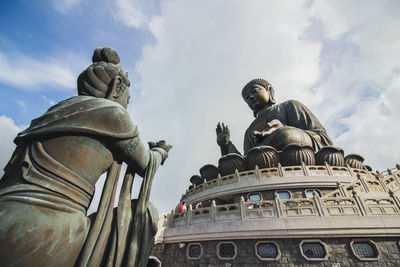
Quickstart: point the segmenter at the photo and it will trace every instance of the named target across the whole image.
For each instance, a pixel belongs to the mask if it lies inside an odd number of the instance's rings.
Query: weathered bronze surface
[[[0,266],[146,266],[148,257],[157,229],[157,213],[149,201],[149,196],[154,175],[158,168],[165,160],[171,147],[163,141],[149,144],[150,150],[141,142],[137,128],[132,122],[126,110],[129,98],[129,80],[126,72],[122,69],[118,55],[112,48],[96,48],[92,59],[94,63],[81,73],[78,79],[78,96],[65,100],[52,107],[42,116],[32,121],[30,126],[15,138],[16,149],[4,170],[4,175],[0,181]],[[94,193],[94,186],[100,175],[106,172],[107,176],[97,213],[87,217],[86,213]],[[124,178],[117,208],[113,208],[119,174],[122,162],[127,163],[128,168]],[[138,200],[131,201],[131,190],[135,173],[144,177]]]
[[[244,155],[252,148],[266,145],[274,147],[276,150],[281,151],[289,144],[296,144],[302,146],[309,146],[316,152],[323,146],[333,145],[324,128],[321,124],[308,108],[298,101],[290,100],[279,104],[275,104],[274,93],[274,88],[266,81],[262,79],[255,79],[246,84],[242,91],[242,95],[245,101],[253,112],[256,118],[250,125],[245,133],[244,142]],[[219,123],[216,128],[217,138],[217,142],[221,149],[221,154],[225,155],[229,153],[240,153],[230,140],[230,132],[228,126],[223,123]]]

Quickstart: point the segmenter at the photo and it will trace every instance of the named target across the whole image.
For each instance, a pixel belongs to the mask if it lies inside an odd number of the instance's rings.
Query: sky
[[[373,169],[382,171],[400,162],[400,16],[400,2],[396,0],[337,0],[333,1],[271,0],[240,1],[236,0],[169,0],[157,1],[135,0],[16,0],[0,2],[0,167],[4,167],[15,147],[12,141],[17,133],[27,127],[31,120],[39,116],[57,102],[76,95],[76,78],[90,64],[93,51],[96,47],[111,46],[119,53],[123,68],[128,71],[131,82],[130,92],[132,96],[128,110],[144,142],[164,139],[173,146],[168,159],[156,174],[150,199],[162,213],[172,210],[190,184],[189,180],[205,164],[217,164],[221,153],[216,143],[215,126],[220,121],[230,125],[232,142],[242,151],[244,132],[254,118],[241,96],[241,89],[251,79],[264,78],[273,85],[277,102],[295,99],[308,106],[325,127],[335,146],[341,147],[346,154],[355,153],[362,155]],[[89,212],[94,212],[103,179],[96,186],[96,195]],[[136,178],[135,189],[139,188],[140,178]]]

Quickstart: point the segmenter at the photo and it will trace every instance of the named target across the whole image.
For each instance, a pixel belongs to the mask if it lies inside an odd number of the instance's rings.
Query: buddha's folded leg
[[[296,144],[304,146],[308,146],[313,147],[313,143],[311,138],[309,134],[305,131],[301,129],[289,126],[285,126],[277,130],[263,140],[263,145],[268,145],[273,147],[279,151],[283,150],[284,147],[289,144]]]

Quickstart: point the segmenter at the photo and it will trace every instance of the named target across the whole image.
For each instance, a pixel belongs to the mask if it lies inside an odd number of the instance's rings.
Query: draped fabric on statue
[[[29,139],[35,139],[39,137],[48,137],[56,135],[63,135],[74,134],[103,137],[110,137],[116,139],[125,139],[132,138],[139,135],[137,128],[132,122],[128,113],[120,104],[106,99],[97,98],[89,96],[76,96],[65,100],[53,106],[44,114],[40,117],[33,120],[28,128],[18,134],[14,141],[17,145],[23,141]]]
[[[151,154],[150,158],[137,201],[131,201],[131,194],[134,174],[128,169],[124,177],[117,208],[113,209],[113,207],[121,164],[115,161],[108,172],[98,210],[76,266],[145,266],[152,246],[154,242],[154,236],[157,230],[156,224],[157,216],[151,207],[149,208],[149,199],[151,186],[158,164],[156,158]]]
[[[44,261],[49,267],[58,264],[65,266],[115,266],[140,266],[146,264],[156,230],[155,222],[158,218],[149,206],[149,194],[156,169],[160,163],[151,151],[150,157],[137,203],[131,200],[131,195],[134,173],[128,170],[124,178],[117,209],[113,208],[121,166],[121,162],[114,161],[108,171],[97,214],[87,218],[86,211],[94,194],[94,186],[90,184],[82,177],[59,162],[43,149],[42,140],[53,137],[69,135],[87,136],[99,139],[116,141],[134,138],[139,134],[136,126],[133,125],[126,110],[119,104],[108,100],[85,96],[76,96],[61,102],[52,107],[42,116],[32,121],[31,125],[17,136],[14,142],[18,145],[4,170],[4,175],[0,181],[0,213],[3,217],[0,221],[0,251],[7,251],[11,246],[13,253],[0,253],[1,264],[10,265],[41,266]]]

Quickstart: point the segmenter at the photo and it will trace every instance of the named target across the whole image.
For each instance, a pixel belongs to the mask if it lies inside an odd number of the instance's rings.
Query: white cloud
[[[399,90],[400,68],[400,55],[397,50],[400,45],[400,37],[397,33],[400,23],[398,13],[400,6],[398,1],[333,1],[327,2],[315,1],[311,8],[313,16],[321,23],[324,34],[318,38],[326,37],[332,39],[324,43],[326,47],[322,51],[322,57],[327,60],[321,61],[321,67],[324,71],[323,78],[315,89],[324,98],[317,110],[327,125],[329,132],[336,137],[336,144],[343,147],[346,153],[358,153],[366,157],[366,163],[370,164],[374,169],[383,169],[393,166],[400,159],[399,144],[396,137],[400,132],[397,104],[400,100]]]
[[[56,104],[55,101],[52,100],[47,98],[45,95],[42,95],[42,99],[46,102],[51,106],[55,105]]]
[[[14,121],[11,119],[3,115],[4,116],[0,116],[0,146],[1,150],[0,157],[0,179],[4,173],[3,169],[11,157],[12,154],[15,148],[13,141],[19,131],[23,130],[19,126],[15,125]]]
[[[152,193],[152,199],[161,211],[169,210],[178,203],[180,197],[189,184],[190,176],[197,173],[200,167],[208,163],[217,164],[220,153],[215,140],[215,126],[218,121],[225,121],[231,128],[232,138],[237,147],[242,150],[243,134],[252,119],[252,113],[241,98],[241,88],[251,79],[261,77],[268,79],[277,89],[277,97],[280,102],[292,97],[309,103],[318,100],[309,89],[319,78],[319,57],[321,46],[318,42],[307,40],[303,37],[308,26],[310,18],[304,1],[252,1],[245,4],[241,1],[184,1],[162,1],[161,15],[152,19],[148,27],[158,42],[153,46],[146,47],[143,52],[143,59],[137,66],[137,71],[142,80],[133,83],[135,94],[130,108],[134,122],[138,124],[142,138],[153,140],[164,138],[174,146],[166,163],[157,173]]]
[[[117,12],[113,13],[115,19],[122,21],[126,25],[132,27],[138,28],[142,28],[146,27],[149,20],[148,15],[144,11],[144,1],[136,0],[116,0],[116,11]]]
[[[347,1],[313,2],[309,5],[301,1],[255,1],[249,2],[231,1],[227,4],[216,1],[176,1],[162,2],[160,17],[152,17],[148,27],[156,40],[156,44],[143,49],[143,59],[136,67],[141,80],[133,83],[136,94],[130,111],[142,134],[142,138],[151,139],[164,138],[174,146],[166,163],[160,170],[155,179],[152,199],[162,212],[173,208],[188,185],[190,176],[206,163],[218,164],[219,150],[215,142],[215,124],[219,121],[224,121],[231,126],[232,139],[241,151],[244,131],[252,120],[252,115],[242,100],[240,94],[242,86],[253,77],[264,77],[275,86],[278,102],[290,99],[297,99],[308,105],[326,127],[335,144],[342,147],[346,153],[358,153],[366,158],[366,163],[377,169],[391,168],[400,157],[398,143],[394,144],[400,131],[397,105],[400,101],[399,91],[400,55],[397,51],[400,46],[400,36],[396,33],[400,27],[397,1]]]
[[[80,0],[53,0],[53,5],[54,9],[55,9],[60,12],[64,13],[71,10],[78,4],[79,4]]]
[[[59,60],[54,58],[46,59],[42,61],[28,57],[28,56],[18,53],[14,53],[4,54],[0,52],[0,82],[21,88],[22,89],[36,89],[40,87],[40,85],[46,85],[57,88],[61,90],[70,90],[76,88],[76,82],[77,72],[70,67],[73,65],[77,65],[78,60],[71,60],[70,56],[64,55],[63,60]],[[68,64],[68,63],[76,62],[73,64]]]
[[[362,101],[357,106],[354,113],[350,116],[340,120],[349,130],[338,136],[337,140],[337,144],[345,148],[348,153],[356,153],[362,155],[365,159],[365,164],[370,164],[374,169],[383,170],[389,167],[392,168],[395,164],[400,162],[400,143],[399,141],[400,127],[399,121],[400,107],[399,103],[400,99],[400,75],[388,83],[386,88],[378,98]]]
[[[16,102],[20,108],[23,108],[21,109],[26,110],[27,106],[25,102],[21,100],[17,100]]]

